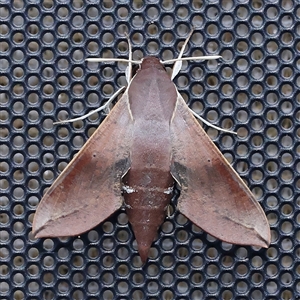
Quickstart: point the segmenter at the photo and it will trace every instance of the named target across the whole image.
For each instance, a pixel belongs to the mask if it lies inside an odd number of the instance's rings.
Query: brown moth
[[[136,74],[131,80],[123,95],[106,118],[45,194],[38,207],[33,222],[33,233],[35,237],[55,237],[79,235],[91,229],[109,217],[125,203],[126,211],[137,241],[139,253],[143,262],[147,260],[149,250],[163,221],[174,190],[175,181],[181,190],[177,209],[195,224],[211,235],[223,241],[235,244],[268,247],[270,240],[270,231],[267,219],[261,207],[245,184],[207,135],[193,115],[159,60],[154,57],[146,57],[142,61]],[[176,62],[173,72],[172,79],[179,72],[180,63]],[[132,61],[130,55],[129,64],[129,81]]]

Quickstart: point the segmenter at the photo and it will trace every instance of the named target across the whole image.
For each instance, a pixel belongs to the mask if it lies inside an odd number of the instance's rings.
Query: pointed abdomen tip
[[[145,264],[148,258],[148,257],[150,246],[139,245],[138,247],[138,251],[141,258],[142,263]]]

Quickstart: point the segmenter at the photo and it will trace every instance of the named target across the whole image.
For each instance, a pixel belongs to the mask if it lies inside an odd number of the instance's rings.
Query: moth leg
[[[207,121],[197,114],[191,109],[190,110],[194,116],[200,120],[207,125],[217,130],[230,133],[233,134],[237,134],[236,132],[224,129],[221,128],[214,125]],[[171,78],[171,80],[173,80],[179,72],[182,66],[182,60],[177,60],[179,61],[176,61],[173,67]],[[183,55],[184,51],[189,40],[194,30],[193,28],[190,33],[186,39],[177,58],[177,59],[181,59]]]
[[[129,60],[127,68],[126,66],[125,74],[126,80],[128,84],[129,84],[132,78],[132,47],[129,35],[126,33],[125,32],[126,39],[127,37],[128,45],[128,51],[129,53],[128,58]]]
[[[165,209],[166,211],[166,216],[167,218],[171,218],[171,206],[172,205],[168,204]]]
[[[73,122],[77,121],[82,120],[97,112],[107,109],[111,103],[126,87],[121,87],[118,91],[114,93],[111,97],[104,105],[100,107],[95,110],[92,111],[87,114],[80,117],[67,120],[55,122],[54,121],[53,125],[62,124]]]
[[[191,109],[189,107],[190,112],[197,118],[207,125],[217,130],[221,131],[226,132],[237,135],[237,132],[235,132],[230,130],[224,129],[214,125],[203,118]]]

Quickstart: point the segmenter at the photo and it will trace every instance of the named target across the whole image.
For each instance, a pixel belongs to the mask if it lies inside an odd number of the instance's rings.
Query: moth
[[[180,70],[182,57],[186,41],[174,66],[171,79],[167,73],[161,61],[155,57],[145,57],[141,62],[137,73],[131,78],[132,59],[130,54],[127,76],[129,83],[123,95],[88,141],[59,176],[43,197],[36,211],[33,222],[33,233],[36,238],[47,237],[75,236],[86,232],[105,220],[124,205],[137,242],[139,252],[142,262],[146,262],[149,250],[165,217],[167,208],[171,200],[176,182],[180,190],[177,209],[195,224],[211,235],[223,241],[234,244],[268,247],[270,240],[270,230],[267,219],[261,207],[246,185],[210,139],[191,112],[172,80]],[[106,61],[110,59],[96,59],[96,61]]]

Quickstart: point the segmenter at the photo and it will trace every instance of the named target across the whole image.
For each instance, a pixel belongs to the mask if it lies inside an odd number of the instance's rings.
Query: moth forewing
[[[83,147],[68,165],[49,189],[43,197],[36,211],[33,222],[33,234],[37,237],[49,237],[72,236],[81,234],[91,229],[103,221],[121,207],[123,202],[121,179],[128,170],[130,166],[129,156],[130,140],[131,136],[132,118],[128,109],[128,97],[126,91],[121,98],[98,128]]]
[[[253,245],[263,247],[268,247],[270,240],[270,231],[267,219],[261,207],[246,185],[205,132],[191,113],[188,108],[182,97],[178,96],[177,101],[176,110],[172,119],[171,130],[173,147],[171,173],[181,187],[181,194],[178,201],[178,208],[187,218],[207,232],[216,237],[229,243],[247,245]]]

